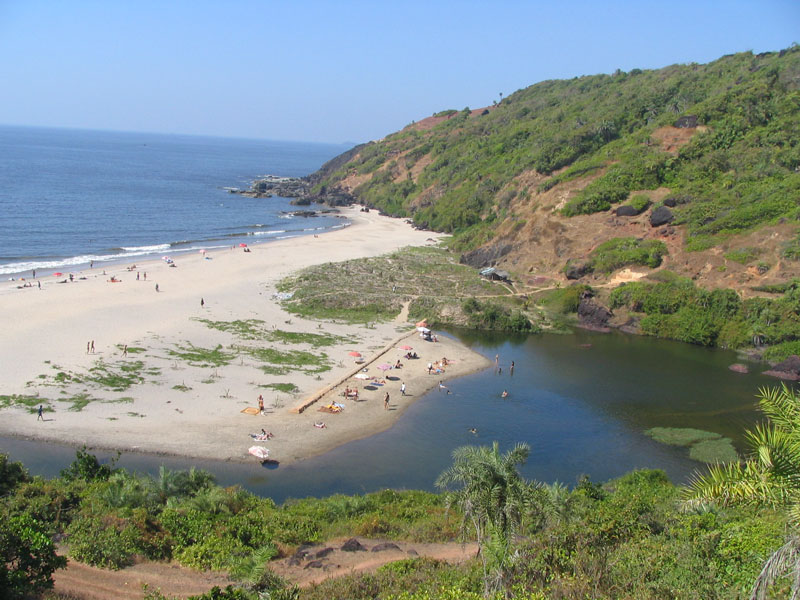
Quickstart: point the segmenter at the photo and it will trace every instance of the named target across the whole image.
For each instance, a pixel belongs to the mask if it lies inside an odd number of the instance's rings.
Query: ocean
[[[0,211],[3,234],[0,238],[0,276],[12,277],[35,269],[41,272],[79,269],[90,263],[122,262],[136,258],[159,257],[242,243],[253,243],[323,231],[344,226],[341,218],[331,216],[297,217],[287,214],[296,209],[284,198],[257,199],[229,193],[232,188],[247,189],[253,180],[263,175],[304,176],[316,170],[325,162],[349,148],[343,145],[319,144],[192,136],[0,126]]]

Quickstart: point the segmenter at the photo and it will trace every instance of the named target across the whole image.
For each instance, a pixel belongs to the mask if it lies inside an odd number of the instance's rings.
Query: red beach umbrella
[[[54,274],[53,272],[53,276],[59,277],[63,275],[63,273],[61,272],[55,272]]]
[[[245,248],[243,247],[247,247],[247,244],[245,243],[240,243],[239,246],[240,247]]]
[[[399,348],[403,350],[411,350],[414,348],[408,345],[404,345],[399,347]]]
[[[356,357],[360,357],[362,356],[361,353],[354,351],[352,351],[347,354],[350,356]]]

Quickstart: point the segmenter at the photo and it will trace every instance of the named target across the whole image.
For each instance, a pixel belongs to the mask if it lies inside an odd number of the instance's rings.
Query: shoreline
[[[443,335],[440,342],[410,342],[421,357],[397,371],[387,371],[386,383],[366,390],[362,384],[361,403],[347,400],[342,414],[326,414],[312,408],[297,415],[289,411],[300,400],[327,387],[354,368],[348,353],[356,349],[366,357],[394,364],[403,354],[386,343],[411,327],[403,319],[371,326],[305,320],[282,310],[272,297],[277,281],[310,265],[380,255],[406,246],[427,244],[442,237],[431,232],[415,230],[404,221],[351,207],[341,212],[352,225],[317,235],[253,244],[250,251],[223,249],[180,257],[180,267],[170,268],[160,260],[141,261],[137,270],[148,273],[146,283],[123,265],[105,266],[106,278],[96,268],[78,273],[87,279],[65,284],[46,283],[42,288],[17,289],[16,282],[0,282],[0,323],[5,333],[0,349],[0,363],[10,367],[3,378],[0,394],[37,395],[56,411],[44,413],[45,422],[37,422],[37,415],[20,406],[1,409],[0,434],[18,438],[154,455],[242,462],[256,461],[246,453],[250,445],[266,445],[276,461],[286,464],[322,454],[337,446],[389,429],[409,406],[440,381],[424,372],[423,366],[444,356],[456,360],[439,378],[456,377],[488,367],[489,360]],[[233,334],[207,327],[199,318],[219,322],[255,320],[274,330],[330,335],[346,341],[325,348],[292,347],[325,357],[330,369],[321,374],[312,372],[268,373],[262,365],[246,358],[216,368],[189,364],[171,355],[177,347],[230,348],[245,344]],[[49,385],[59,371],[76,380],[99,365],[131,367],[139,362],[155,374],[121,392],[98,388],[84,381],[60,386]],[[256,405],[258,394],[264,395],[266,415],[252,416],[239,411]],[[248,434],[259,432],[262,427],[276,435],[268,442],[254,442]],[[316,403],[319,407],[338,397],[338,385]],[[77,411],[73,399],[87,393],[92,399]],[[143,351],[123,357],[120,349],[125,344]],[[390,410],[384,410],[382,398],[387,389],[391,395]],[[293,394],[266,386],[296,385]],[[403,399],[398,388],[403,380],[412,396]],[[96,341],[95,353],[86,353],[86,343]],[[112,275],[122,280],[118,283],[106,282]],[[325,429],[313,427],[324,420]]]

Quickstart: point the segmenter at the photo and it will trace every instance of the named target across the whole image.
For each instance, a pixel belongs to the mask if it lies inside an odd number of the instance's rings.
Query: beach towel
[[[319,412],[324,412],[334,414],[341,412],[341,408],[333,406],[323,406],[319,408]]]
[[[254,407],[247,407],[239,412],[252,415],[258,415],[260,412],[258,408]]]

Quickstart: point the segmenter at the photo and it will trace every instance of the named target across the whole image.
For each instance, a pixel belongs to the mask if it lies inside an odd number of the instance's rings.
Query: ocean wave
[[[248,235],[257,235],[255,236],[267,235],[284,233],[287,231],[285,230],[268,230],[266,231],[265,231],[248,232]]]
[[[156,252],[169,249],[171,246],[171,244],[159,244],[155,245],[144,246],[126,247],[120,247],[120,250],[127,252]]]

